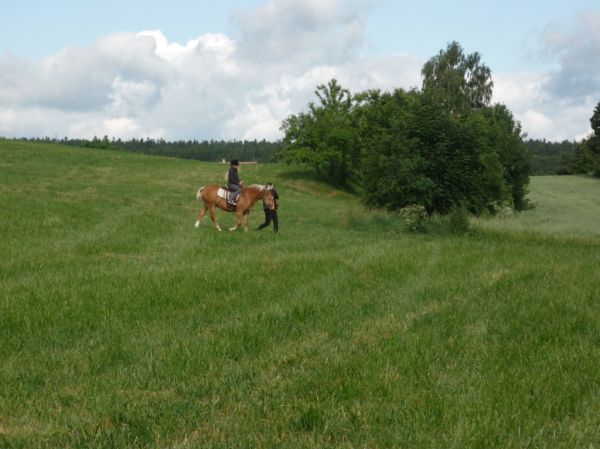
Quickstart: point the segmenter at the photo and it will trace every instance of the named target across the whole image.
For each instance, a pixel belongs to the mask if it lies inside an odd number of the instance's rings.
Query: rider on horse
[[[235,205],[238,198],[241,193],[243,185],[239,178],[238,172],[239,162],[236,158],[230,161],[230,167],[228,173],[228,187],[231,191],[228,202]]]

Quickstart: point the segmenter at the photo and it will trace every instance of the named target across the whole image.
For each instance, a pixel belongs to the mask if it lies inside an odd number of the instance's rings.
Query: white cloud
[[[256,138],[276,139],[281,136],[279,126],[284,118],[305,109],[317,85],[336,78],[353,92],[374,88],[384,89],[420,87],[420,70],[424,61],[407,54],[369,56],[364,54],[366,18],[377,0],[268,0],[255,8],[235,11],[231,18],[236,30],[231,36],[223,34],[205,34],[183,43],[171,42],[159,29],[135,33],[116,33],[103,37],[88,48],[68,48],[38,61],[26,61],[10,55],[0,56],[0,135],[8,136],[131,137],[162,137],[167,139]],[[597,100],[599,64],[597,56],[600,47],[600,15],[578,17],[572,30],[547,29],[544,36],[547,53],[561,61],[556,72],[496,74],[494,100],[506,103],[531,137],[558,139],[581,137],[588,132],[590,115]],[[579,76],[587,60],[589,67],[586,77]]]
[[[291,62],[307,64],[340,63],[355,52],[364,43],[364,25],[369,11],[374,5],[373,0],[269,0],[254,9],[239,10],[234,14],[233,19],[239,30],[240,38],[240,52],[243,57],[253,61],[270,62],[286,65]]]
[[[11,136],[25,135],[87,137],[108,135],[118,137],[157,136],[169,139],[206,138],[260,138],[275,139],[281,136],[279,126],[285,117],[306,107],[317,85],[336,77],[350,89],[409,87],[415,84],[421,62],[407,55],[394,55],[387,57],[360,57],[360,50],[364,41],[364,24],[373,2],[369,0],[270,0],[255,8],[235,11],[233,20],[238,31],[236,38],[221,34],[205,34],[182,44],[171,42],[159,29],[135,33],[117,33],[102,37],[90,48],[67,48],[38,62],[29,62],[6,56],[0,57],[0,134]]]
[[[535,110],[527,109],[522,115],[522,123],[525,129],[533,136],[547,135],[550,134],[555,126],[555,124],[553,120],[545,115],[541,112]]]
[[[517,73],[493,75],[494,83],[494,100],[511,106],[511,108],[519,110],[525,110],[531,106],[532,102],[542,98],[544,94],[543,86],[546,81],[547,77],[544,73],[532,73],[522,72]]]
[[[564,29],[553,27],[548,27],[542,36],[546,51],[548,55],[559,59],[560,63],[559,70],[552,72],[545,87],[554,95],[574,102],[578,102],[592,95],[600,99],[600,11],[588,11],[578,15],[570,28]]]
[[[142,31],[136,35],[138,38],[143,37],[150,37],[154,42],[154,52],[160,57],[169,61],[176,60],[186,56],[196,48],[199,43],[199,39],[194,39],[187,42],[186,46],[183,46],[177,43],[170,43],[160,30],[150,30],[146,31]]]
[[[600,12],[588,11],[577,16],[568,28],[548,27],[541,36],[546,57],[556,60],[558,67],[544,72],[501,74],[494,77],[495,83],[494,100],[504,103],[509,106],[517,119],[521,121],[524,130],[533,138],[545,138],[549,140],[579,140],[588,136],[591,131],[589,120],[596,104],[600,101],[600,18]]]
[[[494,76],[494,94],[493,101],[506,104],[512,111],[516,119],[521,122],[523,130],[531,138],[545,139],[553,141],[572,140],[580,140],[588,136],[591,131],[589,119],[597,102],[593,97],[584,98],[577,102],[573,102],[570,98],[557,97],[552,91],[546,88],[548,82],[552,75],[548,73],[518,73],[514,74],[502,74]]]

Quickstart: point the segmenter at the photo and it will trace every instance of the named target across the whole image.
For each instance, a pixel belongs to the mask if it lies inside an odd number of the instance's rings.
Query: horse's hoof
[[[233,227],[234,228],[230,228],[229,231],[232,232],[236,231],[237,228]]]
[[[195,224],[195,228],[198,228],[200,224],[200,221],[196,221]]]

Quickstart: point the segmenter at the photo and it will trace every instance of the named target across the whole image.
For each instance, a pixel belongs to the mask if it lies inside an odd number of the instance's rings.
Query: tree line
[[[235,159],[265,163],[276,162],[278,154],[284,145],[281,141],[272,142],[263,140],[259,141],[209,140],[166,141],[162,139],[138,139],[122,140],[105,136],[101,138],[86,139],[54,138],[47,137],[39,138],[22,138],[18,140],[42,143],[56,143],[73,146],[92,148],[121,150],[156,155],[213,162],[217,161]],[[531,155],[531,175],[557,175],[580,174],[592,172],[589,152],[579,148],[581,142],[569,141],[555,142],[542,139],[529,139],[524,141]]]
[[[272,142],[264,140],[234,140],[230,141],[220,140],[205,140],[167,141],[163,139],[139,139],[133,138],[129,140],[116,139],[105,136],[101,138],[95,137],[91,140],[66,138],[61,139],[41,138],[21,139],[28,141],[36,142],[57,143],[73,146],[89,148],[119,150],[156,155],[213,162],[228,161],[235,159],[242,161],[254,161],[262,163],[271,163],[284,144],[280,142]]]
[[[552,142],[544,140],[528,140],[526,143],[532,154],[532,162],[531,171],[533,175],[561,175],[584,174],[600,177],[600,128],[598,124],[600,115],[600,103],[598,103],[590,120],[593,132],[590,136],[579,142],[573,141]]]
[[[491,105],[493,83],[490,69],[482,63],[479,53],[465,54],[458,42],[452,42],[422,67],[422,89],[396,89],[391,92],[372,90],[353,94],[334,79],[317,87],[315,93],[318,101],[309,103],[307,111],[289,116],[282,124],[285,146],[280,155],[284,161],[307,165],[340,186],[357,186],[366,204],[372,207],[399,209],[414,205],[422,206],[429,212],[447,213],[457,208],[464,208],[476,214],[509,204],[517,210],[527,207],[526,196],[531,163],[531,153],[524,142],[520,125],[506,106],[499,104]]]
[[[531,139],[526,141],[527,146],[532,155],[531,170],[531,175],[546,175],[569,174],[570,172],[566,164],[567,159],[573,154],[577,145],[577,142],[565,140],[561,142],[546,141],[545,139]]]
[[[592,134],[587,138],[576,145],[573,152],[562,157],[561,161],[565,169],[565,174],[590,174],[600,178],[600,101],[596,106],[594,111],[590,119],[590,123],[592,130]]]

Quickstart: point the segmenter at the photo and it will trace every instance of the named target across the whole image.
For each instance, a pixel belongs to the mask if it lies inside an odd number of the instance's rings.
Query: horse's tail
[[[201,197],[202,191],[203,191],[205,187],[203,185],[202,188],[201,186],[197,192],[196,197],[196,199],[199,201],[201,201]]]

